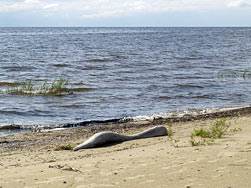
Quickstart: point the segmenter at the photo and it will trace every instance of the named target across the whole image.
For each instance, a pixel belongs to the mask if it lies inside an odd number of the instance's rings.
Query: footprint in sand
[[[97,184],[93,183],[95,184],[82,185],[75,187],[78,188],[87,188],[100,187],[115,187],[115,185],[111,184]]]
[[[62,181],[68,177],[66,176],[56,176],[58,177],[50,178],[49,178],[44,181],[36,182],[36,184],[46,183],[46,184],[54,182]]]
[[[171,168],[171,166],[167,166],[169,167],[162,167],[161,170],[167,170]]]
[[[226,167],[220,167],[216,169],[215,170],[215,171],[220,172],[225,172]]]
[[[226,167],[221,167],[214,170],[218,173],[220,173],[213,176],[211,177],[214,178],[219,178],[223,176],[223,174],[231,173],[231,172],[229,169],[228,171]]]
[[[240,160],[234,162],[236,163],[243,163],[248,162],[248,159],[244,159]]]
[[[219,161],[219,159],[215,159],[215,160],[206,161],[209,163],[217,163],[215,162]]]
[[[151,179],[143,182],[139,182],[139,184],[146,184],[155,182],[155,180]]]
[[[127,180],[132,180],[145,177],[145,175],[139,175],[137,176],[130,177],[124,178]]]

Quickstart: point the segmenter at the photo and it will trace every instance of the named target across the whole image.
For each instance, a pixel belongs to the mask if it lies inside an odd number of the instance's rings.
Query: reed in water
[[[49,85],[46,80],[41,86],[37,86],[31,81],[33,80],[25,80],[27,81],[19,86],[13,87],[9,87],[6,91],[7,94],[24,95],[48,95],[61,96],[67,94],[72,94],[73,92],[65,86],[69,85],[68,84],[68,80],[64,78],[62,76],[57,80],[55,80]],[[3,90],[2,93],[4,93]]]

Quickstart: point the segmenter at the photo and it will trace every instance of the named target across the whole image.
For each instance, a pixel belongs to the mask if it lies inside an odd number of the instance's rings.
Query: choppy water
[[[245,69],[251,67],[251,28],[0,28],[0,89],[5,90],[9,83],[23,82],[27,79],[31,79],[35,82],[42,83],[46,80],[50,82],[62,76],[69,79],[71,89],[92,88],[86,92],[74,92],[74,94],[60,97],[56,96],[28,96],[12,95],[4,93],[0,94],[0,126],[12,124],[23,125],[52,125],[79,122],[91,120],[102,120],[132,116],[157,114],[159,113],[192,109],[220,108],[234,106],[249,105],[251,100],[251,77],[242,77]],[[224,72],[235,72],[238,76],[220,78],[217,73]]]

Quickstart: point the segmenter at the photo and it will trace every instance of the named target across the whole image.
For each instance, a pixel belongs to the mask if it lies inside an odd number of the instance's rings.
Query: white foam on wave
[[[230,107],[217,109],[218,108],[206,109],[202,110],[192,109],[181,111],[162,113],[150,115],[143,115],[131,117],[125,117],[118,121],[121,122],[125,122],[132,121],[136,122],[143,121],[152,121],[156,119],[165,119],[178,118],[176,119],[182,118],[186,116],[192,116],[196,117],[196,116],[215,113],[220,112],[225,112],[235,110],[240,110],[251,107],[251,105],[247,105],[249,106]],[[31,132],[40,132],[57,131],[72,128],[81,127],[76,125],[77,126],[64,127],[64,124],[60,125],[59,123],[59,125],[49,126],[50,125],[46,125],[20,126],[16,125],[0,126],[0,136],[4,136],[14,134],[26,133]],[[95,126],[101,123],[97,122],[92,124]],[[110,124],[113,121],[109,121]],[[103,125],[105,122],[104,120]],[[88,123],[87,125],[84,126],[88,126]],[[118,120],[117,118],[116,121]]]
[[[185,116],[195,116],[209,114],[220,112],[224,112],[234,110],[239,110],[251,107],[249,104],[248,106],[234,107],[221,108],[219,109],[215,108],[209,109],[200,110],[194,109],[181,111],[162,113],[150,115],[142,116],[127,117],[123,119],[126,121],[126,120],[137,121],[152,121],[156,119],[161,119],[161,118],[165,119],[172,118],[181,118]]]

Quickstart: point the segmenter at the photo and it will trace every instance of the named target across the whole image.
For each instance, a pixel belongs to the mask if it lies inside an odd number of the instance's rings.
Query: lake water
[[[92,120],[106,120],[116,118],[130,117],[156,114],[183,110],[217,108],[247,105],[251,104],[251,77],[248,70],[251,66],[251,28],[0,28],[0,87],[2,91],[0,95],[0,126],[15,124],[20,125],[55,125],[67,123],[74,123]],[[39,85],[46,81],[51,82],[61,76],[70,80],[67,87],[79,90],[70,95],[58,96],[15,95],[4,92],[9,88],[11,83],[21,83],[28,79]],[[88,91],[80,91],[84,88],[88,88]]]

